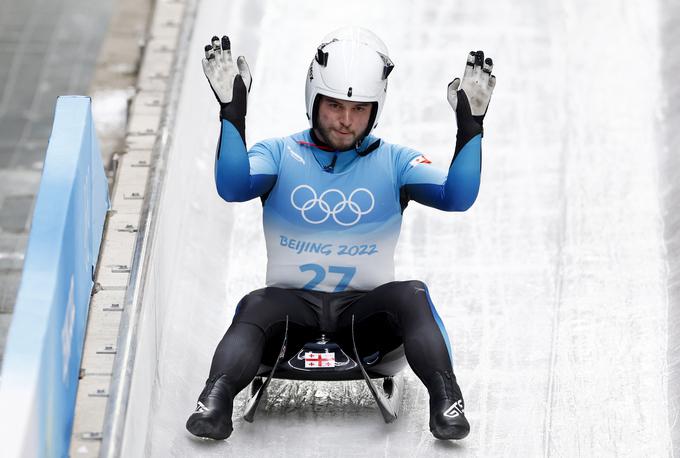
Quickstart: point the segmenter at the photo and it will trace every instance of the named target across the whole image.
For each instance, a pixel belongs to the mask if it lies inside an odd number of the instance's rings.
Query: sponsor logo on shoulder
[[[287,146],[287,148],[290,154],[294,159],[303,164],[305,164],[305,163],[304,159],[289,146]]]
[[[464,413],[462,400],[459,400],[453,404],[444,412],[444,416],[452,418],[454,418]]]
[[[412,160],[409,164],[413,167],[419,164],[430,164],[432,163],[428,158],[423,155],[420,155]]]

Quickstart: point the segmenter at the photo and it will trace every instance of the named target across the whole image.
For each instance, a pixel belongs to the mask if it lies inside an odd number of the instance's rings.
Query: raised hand
[[[448,85],[447,92],[447,98],[450,104],[456,113],[457,117],[467,114],[460,111],[466,107],[458,105],[461,104],[459,90],[463,91],[468,103],[462,105],[469,105],[469,109],[472,116],[481,126],[483,118],[486,113],[496,81],[496,77],[492,74],[493,62],[491,58],[484,58],[484,51],[471,51],[468,56],[463,78],[461,83],[460,78],[456,78]]]
[[[237,83],[239,79],[246,90],[244,94],[239,94],[244,102],[250,89],[252,79],[248,65],[243,55],[238,57],[236,63],[233,62],[231,51],[229,37],[223,36],[221,40],[216,36],[212,37],[211,44],[205,46],[205,57],[202,62],[204,72],[216,97],[221,105],[231,103],[235,97],[235,90],[242,91],[241,84]]]
[[[220,119],[228,121],[236,128],[245,144],[245,118],[247,111],[247,98],[252,82],[251,74],[247,62],[243,56],[238,57],[236,63],[232,60],[230,41],[227,36],[223,36],[221,40],[216,36],[212,37],[210,45],[205,46],[205,57],[202,62],[204,72],[215,95],[220,105]]]

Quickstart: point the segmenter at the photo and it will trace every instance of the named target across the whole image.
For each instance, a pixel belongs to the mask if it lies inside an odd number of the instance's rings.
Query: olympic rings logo
[[[359,222],[362,216],[371,212],[375,204],[375,199],[372,193],[366,188],[357,188],[347,198],[341,190],[332,188],[325,191],[319,196],[312,186],[304,184],[296,187],[291,194],[291,203],[294,208],[300,211],[302,218],[310,224],[322,224],[332,216],[334,221],[341,226],[351,226]],[[371,202],[365,210],[358,201],[365,194]],[[300,205],[300,201],[304,198],[304,194],[308,194],[309,198]]]

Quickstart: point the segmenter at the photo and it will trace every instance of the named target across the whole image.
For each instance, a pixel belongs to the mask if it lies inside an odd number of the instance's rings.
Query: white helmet
[[[356,102],[373,102],[373,107],[369,124],[364,136],[368,135],[372,129],[376,127],[384,104],[387,86],[387,78],[394,66],[388,55],[387,48],[380,38],[365,28],[349,26],[341,28],[327,35],[324,39],[310,65],[306,81],[305,95],[307,115],[310,125],[314,129],[318,113],[318,95],[324,95],[338,99]]]

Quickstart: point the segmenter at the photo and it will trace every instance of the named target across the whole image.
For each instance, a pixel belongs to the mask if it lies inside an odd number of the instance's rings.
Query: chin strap
[[[357,146],[356,150],[358,155],[362,157],[363,157],[374,151],[379,147],[381,143],[381,139],[377,139],[377,140],[366,147],[363,151],[359,151]]]
[[[337,151],[331,147],[317,135],[314,129],[310,129],[310,136],[313,142],[298,141],[297,143],[301,145],[319,148],[319,149],[330,152]],[[362,157],[365,156],[379,148],[381,143],[381,139],[377,139],[377,140],[367,146],[364,150],[359,150],[360,146],[364,141],[366,137],[364,137],[356,144],[354,148],[349,148],[348,150],[354,149],[358,155]]]

